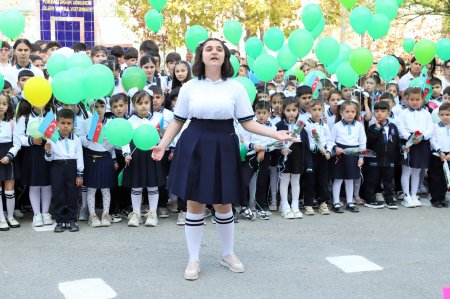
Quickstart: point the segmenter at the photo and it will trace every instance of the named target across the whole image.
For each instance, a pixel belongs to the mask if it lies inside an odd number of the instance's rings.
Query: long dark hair
[[[187,76],[184,82],[180,82],[176,76],[175,74],[175,70],[174,68],[174,73],[172,85],[172,89],[176,88],[177,87],[181,87],[183,83],[184,83],[192,79],[191,70],[191,68],[188,62],[183,60],[182,60],[175,62],[175,69],[176,67],[176,66],[182,64],[186,66],[187,70]]]
[[[194,63],[192,69],[192,74],[200,79],[205,79],[205,66],[202,55],[204,47],[209,41],[219,41],[222,45],[225,52],[225,56],[224,61],[221,67],[221,75],[223,80],[232,77],[234,73],[234,70],[231,64],[230,59],[231,56],[230,51],[223,41],[219,39],[215,38],[209,38],[197,46],[195,56]]]
[[[296,106],[299,111],[299,107],[298,101],[294,98],[296,97],[286,97],[283,101],[282,109],[280,118],[283,120],[287,119],[286,118],[284,111],[287,106],[291,104],[294,104],[295,108]],[[299,114],[298,115],[297,114],[297,121]]]
[[[8,106],[7,110],[5,113],[5,115],[4,120],[8,121],[14,118],[14,108],[11,99],[6,93],[2,92],[0,92],[0,96],[4,96],[6,99]]]

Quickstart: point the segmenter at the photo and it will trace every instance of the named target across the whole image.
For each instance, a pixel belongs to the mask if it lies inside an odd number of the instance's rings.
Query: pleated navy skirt
[[[15,175],[17,167],[15,165],[16,160],[14,160],[8,164],[4,164],[0,163],[0,181],[13,180],[15,179]],[[12,148],[13,144],[12,142],[7,142],[9,143],[0,143],[0,159],[6,156],[6,155],[11,148]]]
[[[332,178],[337,179],[357,179],[361,177],[361,171],[358,166],[358,162],[359,156],[353,156],[342,154],[340,156],[336,156],[331,159],[332,163],[331,172]],[[335,144],[339,147],[344,149],[349,148],[359,148],[359,146],[348,146],[340,144]]]
[[[286,161],[284,160],[286,156],[282,155],[280,156],[279,161],[280,172],[284,173],[297,174],[302,174],[303,172],[304,167],[303,162],[303,149],[302,144],[301,142],[297,142],[292,144],[289,148],[291,152],[287,157]]]
[[[431,155],[431,151],[430,144],[429,140],[423,140],[418,144],[414,145],[410,147],[410,151],[407,156],[407,159],[403,159],[402,164],[403,165],[408,166],[412,168],[417,168],[424,169],[428,168],[429,164],[429,158]]]
[[[51,185],[50,176],[51,166],[51,162],[47,162],[45,159],[45,150],[44,148],[46,141],[44,140],[41,145],[34,145],[27,147],[21,147],[22,154],[21,169],[21,174],[20,178],[23,185],[32,186],[46,186]]]
[[[110,188],[114,187],[115,183],[115,172],[113,163],[112,158],[110,152],[101,152],[95,151],[85,148],[84,152],[84,186],[91,188],[101,189],[102,188]]]
[[[234,203],[238,201],[241,195],[241,171],[239,145],[239,141],[234,129],[233,120],[214,120],[192,119],[188,127],[182,134],[177,144],[171,166],[167,186],[168,190],[173,194],[185,200],[191,200],[206,204],[225,204]]]
[[[134,188],[155,187],[163,186],[166,182],[166,177],[164,174],[162,167],[161,162],[153,160],[151,156],[152,152],[151,150],[147,151],[143,151],[136,148],[133,142],[130,142],[130,149],[132,153],[132,159],[129,165],[125,167],[123,173],[122,186]]]

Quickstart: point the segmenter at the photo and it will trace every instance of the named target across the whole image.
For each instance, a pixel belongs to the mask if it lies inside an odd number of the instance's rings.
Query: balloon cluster
[[[152,31],[156,33],[159,31],[162,26],[164,22],[164,19],[162,14],[161,13],[162,9],[166,6],[167,0],[148,0],[149,3],[153,8],[146,13],[145,18],[144,20],[147,27]]]
[[[419,62],[424,65],[429,63],[436,55],[444,61],[450,59],[450,38],[441,38],[435,45],[431,40],[425,39],[421,40],[416,43],[413,39],[409,38],[405,38],[403,42],[403,47],[405,51],[409,54],[414,52],[414,55]]]

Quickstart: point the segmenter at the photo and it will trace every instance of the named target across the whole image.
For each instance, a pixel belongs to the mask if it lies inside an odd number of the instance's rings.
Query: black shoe
[[[385,204],[386,208],[391,209],[398,209],[398,208],[397,204],[393,201],[389,202],[386,202]]]
[[[69,232],[78,232],[79,230],[79,228],[76,222],[71,222],[68,224],[68,228]]]
[[[436,208],[442,208],[443,206],[441,202],[431,202],[431,205]]]
[[[353,204],[349,204],[344,208],[347,210],[354,213],[358,213],[359,211],[360,210],[356,207],[357,206]]]
[[[344,213],[344,211],[343,211],[341,206],[338,202],[337,204],[334,204],[332,210],[336,213]]]
[[[374,201],[372,202],[368,202],[364,203],[364,206],[370,208],[376,209],[380,209],[384,207],[384,204],[380,202]]]
[[[313,206],[312,204],[313,209],[319,209],[319,204],[317,200],[315,198],[313,201]]]
[[[64,223],[57,223],[57,224],[54,229],[55,234],[56,233],[60,233],[64,232],[66,228]]]
[[[239,223],[238,216],[238,215],[236,212],[234,215],[234,223]]]
[[[441,204],[443,208],[449,208],[449,203],[446,201],[442,201]]]

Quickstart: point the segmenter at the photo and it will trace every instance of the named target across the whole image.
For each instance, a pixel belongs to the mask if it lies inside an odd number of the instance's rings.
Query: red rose
[[[303,121],[300,121],[299,124],[300,126],[304,126],[305,125]]]
[[[366,148],[364,151],[363,149],[361,153],[364,155],[368,154],[368,150]]]
[[[313,135],[317,134],[316,128],[315,130],[314,128],[311,132],[313,133],[311,134],[315,134]]]
[[[419,131],[416,131],[415,134],[416,137],[419,137],[423,134]]]

